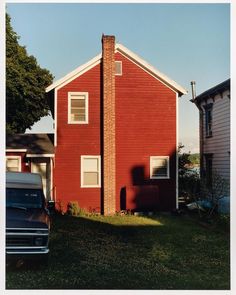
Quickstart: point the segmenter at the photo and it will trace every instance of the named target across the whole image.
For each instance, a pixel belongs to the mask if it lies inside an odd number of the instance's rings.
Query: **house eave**
[[[116,44],[115,48],[116,52],[119,52],[137,64],[146,71],[159,80],[168,86],[180,96],[187,94],[187,90],[168,77],[167,76],[156,69],[151,65],[137,55],[121,44]],[[101,62],[102,57],[101,53],[86,63],[80,66],[68,74],[47,87],[46,90],[47,93],[54,89],[58,89],[89,70]]]
[[[206,100],[204,99],[212,98],[219,94],[222,95],[223,92],[227,90],[230,90],[230,79],[227,79],[227,80],[205,91],[199,95],[194,98],[196,99],[193,99],[189,100],[197,105],[202,101]]]
[[[168,77],[164,74],[159,71],[140,57],[127,48],[121,44],[116,44],[116,51],[117,51],[128,57],[130,59],[137,63],[144,69],[152,75],[161,81],[166,84],[181,96],[185,94],[187,94],[187,90],[178,84],[173,80]]]
[[[99,54],[93,58],[86,63],[82,65],[77,68],[60,79],[56,81],[47,87],[46,90],[47,93],[56,88],[60,87],[61,85],[69,83],[72,80],[83,73],[84,73],[99,63],[100,63],[102,56],[103,55]]]

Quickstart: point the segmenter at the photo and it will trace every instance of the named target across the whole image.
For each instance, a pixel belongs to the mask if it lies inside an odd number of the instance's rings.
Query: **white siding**
[[[223,99],[220,95],[216,95],[214,101],[209,98],[207,103],[213,103],[212,116],[212,137],[206,137],[205,122],[205,110],[203,107],[207,102],[202,102],[201,106],[202,106],[204,114],[203,119],[203,154],[208,153],[213,153],[213,170],[215,170],[223,177],[228,180],[230,180],[230,106],[229,91],[225,91],[223,94]],[[205,162],[204,165],[205,168]]]

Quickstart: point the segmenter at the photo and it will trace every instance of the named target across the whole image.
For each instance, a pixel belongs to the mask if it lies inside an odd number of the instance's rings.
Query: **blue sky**
[[[129,3],[119,4],[88,4],[60,4],[52,3],[48,4],[38,3],[33,4],[7,3],[7,11],[12,19],[11,23],[14,29],[20,37],[20,44],[26,46],[28,53],[34,55],[41,66],[51,71],[56,80],[92,58],[101,51],[101,33],[115,35],[117,41],[127,47],[165,74],[187,89],[189,93],[179,99],[179,140],[186,146],[186,150],[197,151],[198,145],[198,109],[190,102],[191,96],[190,81],[195,79],[198,94],[230,77],[230,4],[225,3],[199,4],[195,3],[183,4],[162,4],[158,3],[148,4]],[[52,119],[45,119],[35,125],[31,132],[52,132]]]

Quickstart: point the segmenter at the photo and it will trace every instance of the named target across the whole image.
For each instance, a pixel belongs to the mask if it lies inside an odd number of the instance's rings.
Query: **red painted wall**
[[[116,76],[116,209],[161,210],[169,210],[175,208],[176,188],[176,94],[171,90],[132,62],[117,53],[116,60],[122,60],[123,76]],[[80,206],[89,210],[101,211],[101,188],[81,188],[80,177],[80,155],[101,155],[101,66],[98,65],[58,90],[57,120],[57,147],[55,153],[55,173],[56,197],[57,201],[62,201],[65,205],[70,201],[78,201]],[[71,91],[89,92],[89,124],[67,124],[68,104],[68,94]],[[149,170],[150,166],[150,156],[170,156],[170,179],[164,180],[150,180]]]
[[[88,210],[95,210],[100,211],[101,206],[100,193],[100,188],[81,188],[81,180],[80,176],[81,166],[81,155],[101,155],[100,144],[100,108],[101,98],[100,65],[98,65],[66,85],[62,88],[58,90],[57,119],[57,147],[55,153],[55,173],[54,173],[56,189],[56,200],[64,202],[64,207],[70,201],[78,201],[80,207],[85,208]],[[68,124],[68,92],[89,92],[89,124]]]
[[[176,106],[176,93],[171,90],[132,62],[117,52],[116,59],[122,61],[122,68],[123,72],[122,76],[116,76],[116,133],[117,199],[117,209],[123,203],[126,196],[126,208],[132,209],[147,210],[157,209],[163,210],[175,208],[176,192]],[[170,179],[156,180],[150,180],[150,156],[170,156]]]

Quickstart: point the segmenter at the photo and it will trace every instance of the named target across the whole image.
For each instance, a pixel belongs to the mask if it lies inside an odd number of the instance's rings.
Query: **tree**
[[[52,83],[53,77],[49,71],[40,67],[37,62],[36,58],[33,56],[29,56],[24,46],[18,44],[19,37],[12,27],[10,21],[10,16],[6,13],[6,130],[7,134],[20,133],[24,133],[27,128],[29,128],[42,117],[48,115],[49,111],[49,107],[46,100],[45,89],[48,85]]]
[[[178,169],[179,192],[179,196],[185,199],[185,202],[188,202],[194,200],[199,192],[200,182],[200,178],[199,174],[195,171],[188,168],[192,163],[190,159],[190,152],[188,153],[181,153],[181,151],[184,147],[185,146],[180,143],[178,147],[178,164],[179,162]]]

